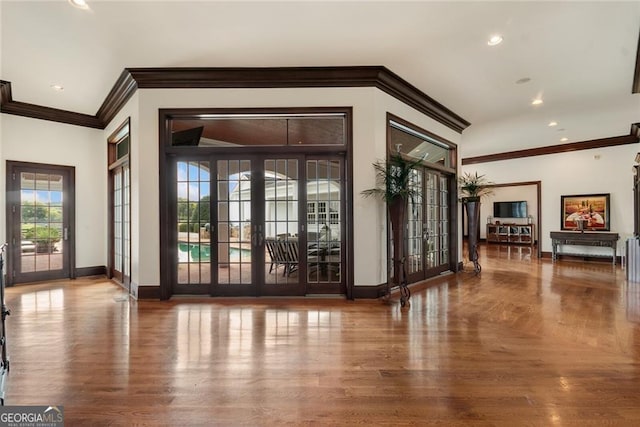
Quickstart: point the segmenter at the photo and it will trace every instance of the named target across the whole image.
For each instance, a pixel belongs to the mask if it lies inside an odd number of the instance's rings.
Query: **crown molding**
[[[102,121],[96,116],[32,104],[16,101],[12,99],[11,83],[7,81],[0,81],[0,112],[3,113],[63,123],[92,128],[101,129],[105,128]]]
[[[638,143],[640,139],[638,135],[634,134],[634,125],[637,131],[638,124],[633,124],[630,135],[626,135],[578,142],[541,147],[530,149],[512,151],[465,158],[461,159],[462,165],[466,165],[491,162],[495,161],[510,160],[519,158],[570,152],[590,149],[611,147],[613,146]]]
[[[145,88],[161,89],[176,88],[283,88],[306,87],[375,87],[403,102],[457,132],[461,132],[471,124],[383,66],[350,66],[346,67],[287,67],[265,68],[130,68],[124,69],[99,109],[94,116],[12,101],[10,82],[1,81],[0,92],[0,112],[35,118],[104,129],[137,90]]]

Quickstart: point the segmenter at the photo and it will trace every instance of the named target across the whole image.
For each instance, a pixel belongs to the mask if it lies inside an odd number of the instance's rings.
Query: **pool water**
[[[211,248],[209,244],[178,243],[178,262],[208,262],[211,258]],[[229,247],[229,253],[230,258],[229,261],[234,262],[240,261],[240,256],[242,252],[244,262],[250,260],[251,249],[244,249]]]

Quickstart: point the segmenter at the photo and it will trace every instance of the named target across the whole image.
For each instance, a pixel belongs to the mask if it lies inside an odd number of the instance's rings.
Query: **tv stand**
[[[487,242],[516,244],[533,246],[535,240],[534,235],[534,224],[512,224],[502,223],[500,224],[487,224],[486,229],[486,238]]]

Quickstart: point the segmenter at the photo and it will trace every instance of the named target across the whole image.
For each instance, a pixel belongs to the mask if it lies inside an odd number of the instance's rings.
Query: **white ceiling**
[[[631,94],[640,25],[640,1],[616,2],[473,2],[385,1],[323,2],[289,1],[285,2],[153,1],[128,2],[87,0],[91,10],[85,11],[71,7],[66,0],[38,1],[0,1],[1,26],[0,79],[11,81],[14,100],[94,115],[124,67],[233,67],[383,65],[476,126],[547,111],[603,104],[640,105],[638,95]],[[628,133],[630,123],[626,117],[624,123],[610,124],[605,132]],[[486,41],[494,33],[502,34],[505,42],[493,48]],[[530,101],[541,95],[545,104],[532,108]],[[65,86],[63,92],[55,92],[49,87],[54,84]],[[530,78],[528,83],[516,84],[517,79]]]

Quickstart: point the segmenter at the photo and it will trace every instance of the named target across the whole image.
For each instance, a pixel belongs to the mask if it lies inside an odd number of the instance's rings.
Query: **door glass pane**
[[[343,268],[342,261],[342,203],[341,160],[308,160],[306,164],[307,178],[307,198],[306,202],[307,240],[308,244],[307,253],[307,279],[309,283],[340,283]]]
[[[298,275],[299,263],[298,216],[298,208],[299,204],[298,195],[299,186],[298,175],[298,161],[294,159],[265,159],[264,164],[264,187],[265,197],[264,201],[265,275],[265,284],[298,283],[299,279]]]
[[[130,269],[131,263],[130,246],[131,248],[131,234],[130,207],[130,194],[131,189],[130,180],[130,169],[128,165],[123,166],[123,198],[122,202],[123,206],[122,211],[122,228],[123,248],[122,253],[123,259],[123,272],[127,281],[131,275]]]
[[[223,284],[250,284],[252,279],[252,270],[251,266],[252,256],[252,231],[251,215],[252,211],[251,188],[251,160],[217,160],[218,217],[217,226],[217,243],[218,283]]]
[[[408,223],[407,240],[408,255],[407,258],[407,270],[409,275],[423,270],[423,242],[427,237],[426,229],[423,220],[423,174],[422,170],[414,169],[411,174],[410,185],[417,193],[414,198],[409,200],[409,208],[407,214]]]
[[[114,266],[115,270],[122,273],[123,254],[122,252],[123,246],[122,223],[123,220],[122,215],[122,202],[123,180],[123,176],[121,168],[114,171],[113,178],[113,223],[114,229],[113,238]]]
[[[446,177],[442,176],[440,178],[439,195],[440,209],[439,228],[438,230],[440,238],[440,265],[447,264],[449,263],[449,224],[448,220],[449,216],[449,200],[448,181]]]
[[[63,266],[63,212],[62,208],[63,198],[63,175],[42,173],[20,172],[20,179],[21,199],[20,206],[21,254],[20,273],[61,270]]]
[[[438,230],[439,220],[439,199],[437,174],[426,172],[426,192],[427,200],[425,225],[428,234],[428,238],[425,242],[426,265],[428,269],[438,266],[439,244],[440,243]]]
[[[178,258],[177,279],[179,284],[201,284],[210,282],[210,240],[209,236],[210,224],[209,206],[210,196],[210,166],[208,161],[178,161],[177,166],[177,212]]]

